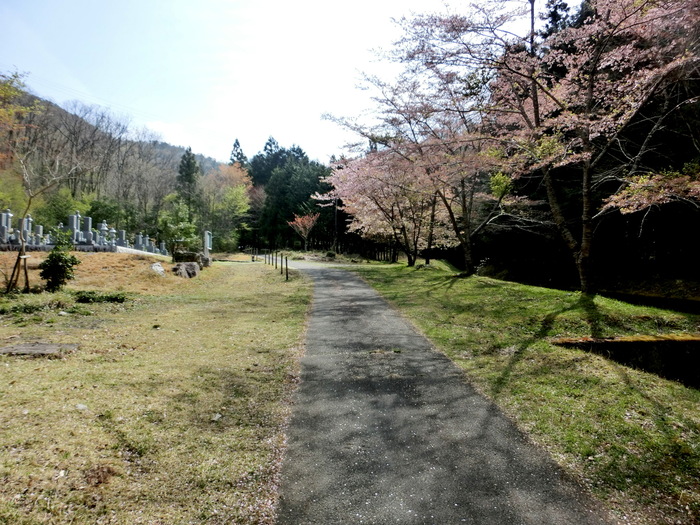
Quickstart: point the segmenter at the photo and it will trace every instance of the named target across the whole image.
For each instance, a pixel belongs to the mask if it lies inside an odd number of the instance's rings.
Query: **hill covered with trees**
[[[165,143],[146,129],[135,129],[105,108],[74,102],[62,107],[26,93],[21,75],[9,73],[0,76],[0,181],[0,207],[12,209],[16,216],[29,212],[37,223],[53,228],[77,211],[100,222],[104,220],[113,228],[134,232],[141,231],[168,243],[171,249],[180,245],[197,245],[202,230],[212,230],[216,250],[233,251],[242,243],[270,248],[294,245],[294,234],[288,222],[316,206],[309,196],[324,189],[320,180],[330,173],[325,166],[310,160],[301,147],[282,148],[272,137],[249,162],[236,139],[229,163],[221,163],[185,148]]]

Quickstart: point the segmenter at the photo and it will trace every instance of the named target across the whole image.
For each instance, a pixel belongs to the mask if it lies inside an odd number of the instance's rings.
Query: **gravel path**
[[[536,524],[589,525],[606,523],[599,509],[565,478],[547,455],[529,443],[493,405],[466,384],[463,373],[443,355],[433,350],[429,342],[360,279],[345,270],[304,263],[294,264],[314,278],[315,288],[312,314],[308,328],[306,354],[302,361],[302,378],[290,427],[288,449],[282,471],[279,524],[474,524],[485,525]]]

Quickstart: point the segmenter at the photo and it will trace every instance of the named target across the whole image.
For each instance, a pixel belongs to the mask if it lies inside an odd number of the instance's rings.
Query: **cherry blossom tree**
[[[331,191],[316,198],[327,201],[340,200],[344,210],[353,217],[349,229],[368,237],[392,239],[407,256],[409,266],[414,266],[420,249],[426,247],[431,230],[430,225],[435,222],[432,192],[424,169],[419,165],[389,149],[373,152],[353,160],[347,160],[336,167],[326,181],[333,186]],[[434,227],[431,234],[436,234]]]
[[[458,147],[451,147],[443,141],[427,141],[421,145],[422,156],[417,161],[427,175],[428,181],[450,228],[450,235],[462,250],[464,275],[471,275],[474,271],[476,263],[473,256],[473,242],[483,230],[499,218],[506,215],[503,205],[511,190],[510,178],[497,170],[497,163],[484,151],[484,139],[475,135],[462,134]]]
[[[320,216],[320,213],[314,213],[300,216],[294,213],[294,220],[288,221],[288,225],[298,234],[301,236],[304,241],[304,247],[305,251],[308,251],[308,239],[312,230],[316,224]]]
[[[602,205],[601,190],[613,193],[648,173],[659,135],[670,118],[690,104],[698,104],[698,90],[700,5],[679,0],[590,0],[586,19],[553,32],[544,44],[537,40],[534,26],[535,6],[530,0],[529,10],[507,10],[508,3],[488,2],[470,6],[469,16],[456,14],[421,16],[403,23],[407,33],[398,50],[402,59],[424,75],[430,75],[441,91],[462,92],[480,106],[482,134],[491,136],[499,146],[503,169],[514,177],[540,176],[545,187],[552,217],[574,257],[582,291],[593,291],[590,262],[595,222]],[[521,36],[517,36],[515,21],[529,18],[531,27]],[[473,78],[488,78],[486,85],[478,85],[474,98]],[[578,217],[571,214],[574,193],[578,201]]]
[[[688,163],[680,172],[669,171],[647,175],[640,175],[629,179],[628,184],[623,190],[607,198],[603,210],[612,209],[617,209],[624,214],[647,210],[654,206],[659,206],[673,202],[684,202],[700,209],[700,163]]]
[[[375,77],[365,79],[377,93],[374,99],[377,104],[376,122],[369,126],[345,119],[333,119],[338,123],[362,136],[379,150],[385,159],[392,158],[392,163],[383,162],[381,169],[415,173],[411,178],[412,192],[421,194],[430,209],[430,219],[423,230],[427,236],[426,241],[420,243],[423,248],[439,245],[460,246],[465,276],[473,273],[475,265],[472,246],[474,240],[486,226],[504,214],[502,204],[510,188],[506,177],[498,174],[498,166],[488,151],[489,140],[477,131],[481,119],[479,94],[485,85],[485,79],[477,75],[470,79],[470,97],[465,97],[463,91],[459,93],[446,83],[436,83],[415,71],[410,71],[393,82],[387,82]],[[404,176],[401,181],[395,180],[392,184],[407,184]],[[374,193],[375,200],[382,194]],[[375,168],[366,171],[376,173]]]

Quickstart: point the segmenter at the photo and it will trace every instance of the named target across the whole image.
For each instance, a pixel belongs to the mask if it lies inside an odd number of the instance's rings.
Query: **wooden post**
[[[288,263],[288,259],[289,258],[285,257],[286,276],[286,281],[290,280],[289,279],[289,272]]]
[[[25,286],[24,290],[27,294],[30,290],[28,271],[27,264],[27,260],[30,256],[25,254],[23,257],[23,267],[25,279]]]

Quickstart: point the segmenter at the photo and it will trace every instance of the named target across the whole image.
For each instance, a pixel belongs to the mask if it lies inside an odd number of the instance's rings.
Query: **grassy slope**
[[[549,341],[555,337],[571,337],[700,332],[700,317],[630,305],[596,296],[592,301],[575,293],[520,285],[479,277],[458,280],[449,269],[413,270],[400,265],[358,269],[365,277],[421,328],[434,343],[468,373],[468,377],[480,390],[497,402],[535,441],[549,450],[555,459],[607,504],[624,523],[698,523],[700,519],[700,391],[638,371],[586,352],[554,346]]]
[[[297,277],[286,283],[276,273],[263,265],[217,263],[195,280],[183,280],[169,275],[163,278],[149,272],[150,259],[114,254],[78,254],[83,261],[71,288],[125,290],[134,298],[124,305],[74,304],[69,293],[28,295],[11,304],[52,303],[52,308],[0,315],[0,346],[27,339],[80,344],[79,350],[57,359],[0,356],[0,523],[273,523],[278,470],[284,443],[284,425],[289,409],[289,395],[296,379],[304,319],[310,296],[308,283]]]

